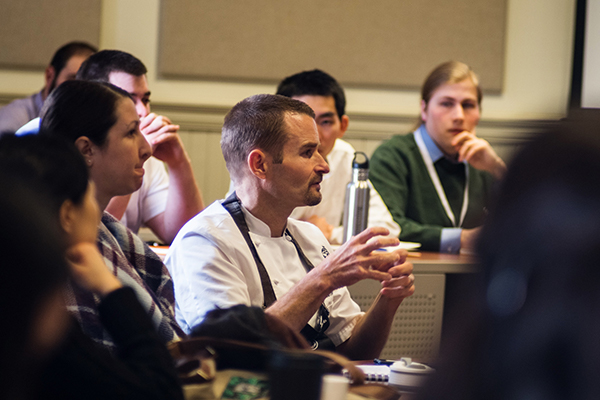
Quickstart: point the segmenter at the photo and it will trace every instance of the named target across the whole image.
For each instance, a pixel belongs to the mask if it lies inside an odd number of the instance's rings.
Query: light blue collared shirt
[[[442,228],[440,240],[440,252],[445,253],[459,253],[460,249],[460,240],[462,228]],[[440,150],[428,133],[425,125],[421,125],[418,129],[421,133],[423,141],[433,163],[444,157],[444,153]]]

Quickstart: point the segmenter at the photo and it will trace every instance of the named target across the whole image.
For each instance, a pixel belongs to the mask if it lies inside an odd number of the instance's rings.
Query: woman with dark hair
[[[451,346],[424,397],[432,399],[600,399],[600,290],[600,184],[600,138],[598,130],[600,115],[585,120],[565,122],[528,145],[513,161],[483,230],[478,247],[483,272],[480,285],[472,290],[465,304],[471,305],[453,320],[454,332],[450,339]]]
[[[100,213],[95,197],[94,184],[88,180],[88,172],[82,156],[74,146],[62,139],[39,136],[18,137],[10,135],[0,139],[0,171],[30,188],[35,188],[37,197],[43,198],[43,204],[25,205],[29,214],[47,210],[50,218],[35,220],[36,228],[20,222],[9,225],[19,232],[26,228],[27,235],[18,245],[30,245],[42,247],[41,255],[49,256],[54,248],[59,260],[37,260],[35,266],[28,265],[33,261],[25,257],[18,262],[29,262],[26,266],[13,265],[9,268],[7,281],[13,288],[0,291],[5,296],[11,290],[27,288],[26,300],[39,299],[44,292],[35,285],[43,279],[46,286],[55,287],[47,304],[56,305],[51,317],[39,316],[31,328],[33,334],[20,333],[23,338],[31,337],[33,354],[43,353],[43,347],[55,346],[38,377],[27,376],[32,397],[69,399],[104,399],[109,398],[148,399],[183,398],[170,355],[132,289],[124,286],[106,266],[96,244]],[[116,355],[86,336],[74,317],[68,322],[63,294],[69,298],[73,289],[80,292],[86,292],[99,299],[98,314],[104,329],[111,335],[116,347]],[[32,270],[27,282],[22,284],[16,279],[9,279],[14,269]],[[20,252],[17,247],[6,251],[9,256],[16,253],[21,257],[31,254],[32,249]],[[70,267],[70,281],[66,280],[65,255]],[[8,319],[17,329],[27,325]],[[66,335],[61,342],[56,338],[59,332]],[[45,264],[55,265],[55,271],[49,271]],[[40,228],[47,236],[38,238]],[[9,319],[12,312],[8,311],[2,314]],[[14,310],[20,311],[24,304],[19,304]],[[50,233],[46,231],[53,227],[58,229]]]
[[[143,165],[151,153],[150,146],[139,130],[139,122],[134,103],[128,93],[110,84],[81,81],[69,81],[57,88],[47,99],[42,112],[40,135],[63,138],[74,144],[83,156],[91,179],[95,186],[95,196],[100,210],[104,210],[112,197],[131,193],[140,187],[144,173]],[[174,319],[174,298],[172,281],[166,267],[145,243],[109,214],[104,211],[99,227],[97,244],[107,266],[123,284],[133,288],[138,298],[151,318],[158,333],[165,343],[176,339],[184,335]],[[73,286],[68,302],[69,310],[76,315],[85,333],[100,344],[110,348],[114,347],[113,337],[104,329],[98,314],[99,300],[88,291]]]

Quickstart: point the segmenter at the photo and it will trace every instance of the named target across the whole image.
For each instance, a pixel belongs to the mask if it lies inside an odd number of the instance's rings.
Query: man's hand
[[[182,157],[185,157],[185,151],[181,139],[178,134],[179,125],[175,125],[166,117],[151,113],[144,117],[140,121],[140,129],[152,147],[153,156],[164,162],[169,166],[181,161]]]
[[[314,215],[304,220],[307,222],[309,222],[318,227],[327,239],[329,241],[330,241],[332,232],[333,232],[333,226],[328,224],[325,218]]]
[[[384,284],[387,298],[385,298],[386,308],[395,310],[402,300],[388,297],[407,295],[410,290],[409,282],[415,278],[403,276],[412,272],[412,265],[403,265],[408,254],[406,250],[402,249],[391,252],[377,250],[390,246],[397,246],[399,242],[398,238],[388,237],[389,231],[381,227],[371,227],[353,237],[314,268],[287,293],[265,311],[284,320],[294,329],[301,330],[327,296],[334,290],[345,286],[349,286],[363,279],[372,279],[389,282]],[[407,286],[402,294],[399,286]]]
[[[103,297],[122,286],[120,282],[107,267],[95,243],[79,243],[70,247],[66,252],[67,260],[70,264],[72,275],[76,283],[88,290]]]
[[[406,249],[389,253],[400,257],[387,266],[391,265],[386,271],[392,277],[381,281],[382,287],[379,294],[367,312],[358,321],[353,330],[350,339],[338,347],[338,351],[352,359],[371,359],[378,356],[385,345],[397,310],[404,298],[411,296],[414,292],[414,282],[413,267],[411,263],[406,261],[407,253]],[[382,239],[379,237],[367,243],[374,242]],[[384,231],[386,229],[378,228]]]
[[[481,230],[481,226],[476,228],[468,229],[462,229],[461,234],[461,250],[472,251],[474,250],[475,244]]]
[[[409,262],[405,262],[402,264],[391,268],[388,272],[392,274],[393,278],[389,280],[382,281],[382,288],[380,292],[382,296],[392,299],[403,299],[414,294],[415,289],[414,284],[413,265]]]
[[[392,252],[382,251],[375,251],[384,247],[397,246],[399,242],[398,238],[387,237],[389,230],[379,227],[372,227],[351,238],[317,267],[321,276],[329,285],[330,291],[345,286],[349,286],[363,279],[373,279],[381,281],[388,281],[400,276],[401,269],[393,268],[405,262],[408,253],[403,248]]]
[[[506,170],[506,166],[504,162],[496,153],[491,146],[486,140],[476,137],[474,132],[464,131],[454,137],[451,143],[458,152],[458,161],[462,162],[466,160],[470,165],[479,170],[483,170],[488,172],[498,179],[502,178]]]

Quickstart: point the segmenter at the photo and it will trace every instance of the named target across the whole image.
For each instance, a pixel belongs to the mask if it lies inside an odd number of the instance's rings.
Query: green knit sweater
[[[413,133],[405,135],[397,135],[380,145],[373,154],[370,164],[369,176],[372,183],[386,204],[394,219],[401,227],[400,240],[420,242],[424,251],[440,251],[441,230],[445,227],[453,227],[445,212],[415,141]],[[485,207],[488,201],[494,178],[488,173],[469,166],[469,206],[461,228],[473,228],[482,224],[485,217]],[[448,175],[444,170],[435,166],[443,186],[446,182],[457,179]],[[447,189],[445,189],[448,200],[451,204],[457,199],[451,197]]]

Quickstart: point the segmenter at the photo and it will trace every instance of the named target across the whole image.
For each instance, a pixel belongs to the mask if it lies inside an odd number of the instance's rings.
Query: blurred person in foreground
[[[18,137],[11,135],[0,138],[0,170],[35,191],[34,199],[43,198],[42,204],[33,204],[24,199],[19,199],[28,216],[47,210],[50,218],[35,220],[36,227],[27,226],[27,217],[19,215],[24,221],[11,226],[11,233],[29,228],[26,240],[6,252],[21,257],[20,263],[30,262],[32,258],[58,253],[60,263],[49,257],[32,265],[13,264],[5,272],[7,277],[35,271],[27,276],[27,283],[21,285],[19,279],[5,281],[13,287],[2,289],[5,296],[18,289],[24,294],[15,296],[14,300],[20,299],[14,310],[2,314],[9,318],[17,309],[27,315],[27,306],[43,296],[41,285],[50,286],[58,283],[53,296],[45,301],[33,325],[33,334],[23,336],[32,342],[31,351],[37,360],[47,356],[38,375],[30,365],[25,384],[33,398],[88,399],[122,398],[135,399],[182,399],[182,392],[170,355],[132,289],[125,287],[106,266],[96,244],[100,212],[94,196],[95,189],[82,156],[73,145],[63,140],[41,136]],[[64,296],[70,297],[72,286],[100,298],[99,312],[103,326],[112,336],[117,345],[114,354],[85,335],[75,315],[69,318]],[[27,325],[13,320],[3,331],[18,331]],[[65,264],[69,265],[69,280],[65,279]],[[27,251],[19,252],[19,246],[28,246]],[[38,231],[49,235],[40,239]],[[59,228],[54,232],[46,232],[51,228]],[[3,193],[13,193],[11,189]]]
[[[62,298],[62,290],[68,279],[68,268],[64,258],[64,245],[61,240],[57,224],[45,206],[43,197],[25,185],[17,178],[0,169],[0,213],[3,227],[0,231],[0,251],[2,256],[3,278],[0,282],[0,311],[5,321],[0,333],[0,399],[27,399],[32,398],[34,390],[31,383],[39,378],[42,368],[66,334],[68,323],[68,316]]]
[[[483,271],[479,285],[468,292],[463,309],[452,317],[447,349],[440,363],[439,371],[423,392],[423,399],[600,399],[600,268],[600,184],[600,117],[596,111],[591,116],[562,123],[529,144],[514,160],[502,186],[499,196],[492,206],[477,247]]]

